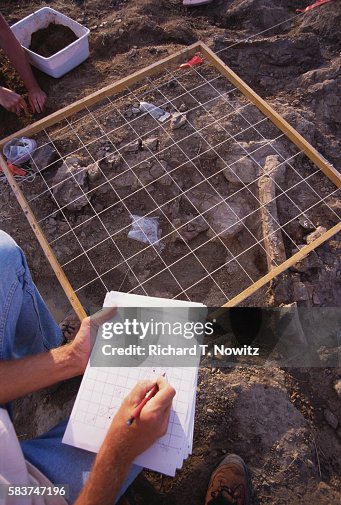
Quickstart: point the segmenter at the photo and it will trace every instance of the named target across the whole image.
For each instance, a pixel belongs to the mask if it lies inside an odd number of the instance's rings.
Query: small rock
[[[139,181],[139,185],[145,186],[152,182],[153,180],[153,178],[148,169],[144,171],[139,171],[138,177]]]
[[[150,175],[151,175],[153,179],[157,179],[166,173],[163,167],[159,163],[155,165],[150,169]]]
[[[32,155],[32,159],[30,163],[32,168],[36,169],[40,171],[44,169],[54,162],[58,157],[56,150],[49,144],[47,144],[35,150]]]
[[[137,54],[137,50],[136,48],[132,48],[128,53],[128,57],[130,58],[134,58]]]
[[[143,149],[149,150],[151,151],[155,151],[157,150],[159,141],[157,137],[154,137],[144,140],[142,145]]]
[[[214,410],[210,408],[206,408],[206,413],[209,415],[214,415]]]
[[[334,385],[334,389],[340,400],[341,400],[341,380],[338,380]]]
[[[243,225],[239,217],[248,213],[245,203],[237,201],[229,203],[229,205],[223,205],[222,200],[220,196],[195,189],[193,189],[188,196],[188,198],[196,210],[205,215],[205,220],[211,228],[207,232],[207,236],[212,237],[216,237],[218,233],[221,239],[229,239],[243,228]]]
[[[303,258],[292,267],[292,270],[297,272],[304,273],[311,269],[316,268],[321,268],[322,264],[316,252],[317,251],[311,251],[308,256],[306,256]],[[306,245],[298,245],[298,250],[302,249]],[[297,253],[297,249],[293,249],[291,254],[293,254]]]
[[[318,293],[314,290],[312,297],[312,302],[313,300],[314,305],[320,305],[321,303],[320,296],[319,298]]]
[[[200,447],[194,447],[192,451],[193,456],[198,456],[202,454],[202,448]]]
[[[172,186],[173,182],[172,178],[167,174],[165,174],[158,182],[163,185],[166,186]]]
[[[333,429],[337,429],[338,425],[338,420],[336,417],[330,410],[326,409],[324,411],[324,417],[326,421]]]
[[[318,226],[315,231],[314,231],[305,237],[307,244],[309,244],[321,236],[327,231],[325,227],[319,226]]]
[[[100,176],[101,172],[97,161],[87,167],[88,178],[91,183],[95,182]]]
[[[146,160],[139,163],[138,168],[141,169],[149,169],[152,165],[153,164],[149,161]]]
[[[124,29],[123,28],[119,28],[118,33],[121,37],[122,36],[124,32]]]
[[[112,167],[110,168],[116,168],[120,165],[121,161],[121,157],[119,154],[113,153],[109,155],[108,155],[106,159],[107,163]]]
[[[67,206],[68,209],[72,211],[76,211],[80,210],[89,203],[87,197],[82,195],[82,191],[87,193],[88,189],[88,181],[86,168],[82,167],[78,158],[74,157],[68,157],[58,170],[52,182],[55,187],[52,190],[55,198],[60,206]]]
[[[141,141],[138,139],[128,144],[123,147],[123,151],[126,153],[137,153],[139,150],[141,146]]]
[[[181,112],[177,112],[173,114],[170,123],[170,128],[173,130],[177,129],[181,127],[185,124],[187,120],[187,116],[184,114],[179,113]]]
[[[188,216],[184,216],[181,218],[177,218],[173,221],[173,225],[179,230],[178,232],[180,236],[175,237],[176,240],[180,240],[182,239],[185,243],[193,239],[201,233],[209,229],[209,226],[205,219],[198,215],[194,220],[192,215]],[[218,370],[213,367],[212,372]]]
[[[161,161],[160,164],[162,168],[164,176],[159,179],[158,182],[163,185],[166,186],[171,186],[173,183],[173,181],[170,175],[168,175],[168,171],[171,170],[166,161]]]
[[[140,109],[137,107],[132,107],[131,111],[133,115],[134,114],[138,114],[140,113]]]
[[[311,221],[304,216],[302,214],[298,219],[299,224],[305,229],[308,230],[314,230],[315,228],[315,227]]]
[[[132,187],[136,184],[137,180],[136,177],[133,172],[130,170],[117,177],[115,177],[113,181],[113,185],[118,188]]]
[[[314,468],[314,463],[309,459],[308,460],[307,458],[306,463],[309,468]]]
[[[237,165],[230,168],[226,167],[226,163],[222,159],[218,159],[216,165],[219,170],[223,170],[223,174],[229,182],[238,184],[245,183],[247,184],[257,180],[260,170],[256,163],[253,162],[250,158],[246,157],[241,160]]]
[[[309,294],[304,283],[302,282],[298,282],[293,285],[293,297],[295,301],[305,301],[309,300]]]
[[[106,154],[106,151],[104,147],[100,149],[99,149],[96,154],[96,158],[97,160],[101,160],[101,159],[105,158]]]
[[[183,102],[178,109],[180,113],[181,112],[182,113],[187,111],[187,107]]]
[[[279,280],[279,282],[275,282],[272,287],[272,291],[273,291],[275,297],[276,303],[281,304],[286,304],[291,298],[291,291],[292,283],[290,278],[285,278],[285,277]]]

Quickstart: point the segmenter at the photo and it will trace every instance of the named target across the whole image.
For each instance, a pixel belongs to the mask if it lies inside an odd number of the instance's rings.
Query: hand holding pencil
[[[154,397],[158,390],[158,386],[156,382],[153,387],[148,391],[146,395],[139,404],[140,405],[137,405],[133,411],[131,416],[130,417],[127,421],[127,425],[130,426],[134,421],[141,413],[142,409],[150,399]]]
[[[107,436],[109,443],[114,443],[119,445],[121,454],[123,453],[133,461],[135,457],[145,450],[166,433],[168,425],[170,412],[175,392],[174,388],[169,385],[165,377],[159,377],[154,381],[142,381],[138,383],[124,400],[120,408],[114,418],[110,429]]]

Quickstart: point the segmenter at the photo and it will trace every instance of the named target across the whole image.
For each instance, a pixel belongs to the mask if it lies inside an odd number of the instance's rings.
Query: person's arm
[[[51,385],[57,382],[73,377],[82,373],[82,363],[78,360],[72,344],[70,344],[40,354],[19,359],[0,362],[0,381],[1,385],[0,394],[0,404],[4,404],[17,398]]]
[[[117,497],[120,489],[129,472],[131,466],[135,458],[149,447],[159,438],[165,434],[167,429],[172,401],[175,391],[162,376],[157,381],[159,389],[155,396],[144,406],[139,417],[128,427],[127,422],[134,409],[142,400],[155,383],[151,382],[140,382],[125,399],[113,420],[112,424],[96,458],[89,478],[74,505],[112,505]]]
[[[0,405],[63,380],[80,375],[84,372],[90,355],[91,347],[91,343],[95,338],[99,326],[108,320],[115,314],[116,308],[112,308],[103,310],[94,315],[83,320],[80,329],[75,338],[71,343],[39,354],[19,359],[4,361],[0,361]]]
[[[27,89],[29,101],[33,110],[37,112],[42,112],[47,98],[45,93],[41,89],[34,76],[30,65],[27,59],[25,51],[17,40],[9,26],[1,14],[0,15],[0,46],[3,50],[21,77]],[[15,112],[20,112],[20,109],[26,108],[26,104],[22,97],[13,92],[2,87],[0,97],[5,95],[6,93],[9,100],[9,93],[14,93],[16,96],[21,98],[18,102],[19,109],[13,110]],[[12,94],[12,101],[16,98]]]

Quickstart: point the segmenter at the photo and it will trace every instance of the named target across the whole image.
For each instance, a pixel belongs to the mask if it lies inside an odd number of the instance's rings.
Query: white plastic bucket
[[[16,38],[26,51],[30,61],[33,65],[47,74],[55,78],[59,78],[77,66],[89,57],[89,36],[90,30],[82,25],[61,13],[49,7],[44,7],[14,24],[11,28]],[[54,23],[67,26],[74,32],[78,39],[57,53],[49,57],[44,57],[28,49],[31,43],[31,34],[39,30],[47,28],[50,23]]]

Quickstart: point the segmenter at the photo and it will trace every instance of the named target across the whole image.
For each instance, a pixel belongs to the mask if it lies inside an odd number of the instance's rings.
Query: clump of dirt
[[[29,49],[43,57],[49,57],[55,54],[77,40],[77,36],[75,34],[69,27],[54,23],[50,23],[47,28],[38,30],[32,34],[31,43]]]

